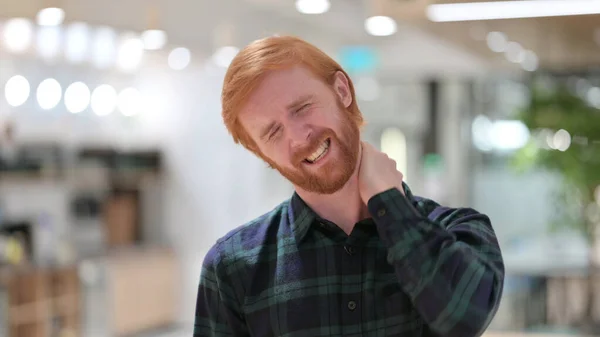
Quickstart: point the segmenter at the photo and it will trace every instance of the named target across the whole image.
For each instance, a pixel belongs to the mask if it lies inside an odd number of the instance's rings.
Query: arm
[[[219,248],[219,243],[209,251],[204,260],[198,291],[195,315],[194,337],[215,337],[234,336],[238,337],[249,336],[233,287],[226,273],[227,266],[223,261]]]
[[[504,267],[499,246],[488,217],[471,209],[458,209],[442,208],[436,203],[430,200],[413,197],[405,184],[406,196],[396,188],[389,189],[372,197],[368,202],[368,207],[375,220],[379,234],[384,244],[388,249],[388,262],[394,266],[401,286],[411,299],[416,308],[431,330],[440,335],[461,337],[480,336],[488,326],[498,307],[502,293],[504,274]]]

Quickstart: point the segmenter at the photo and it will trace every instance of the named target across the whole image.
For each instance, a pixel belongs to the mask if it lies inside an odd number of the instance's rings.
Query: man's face
[[[359,128],[349,117],[347,109],[353,101],[346,77],[339,71],[332,87],[322,82],[307,69],[300,67],[275,71],[267,75],[255,92],[251,95],[247,104],[240,114],[240,121],[258,147],[261,157],[297,187],[310,192],[325,194],[331,194],[342,188],[351,176],[356,168],[360,144]]]

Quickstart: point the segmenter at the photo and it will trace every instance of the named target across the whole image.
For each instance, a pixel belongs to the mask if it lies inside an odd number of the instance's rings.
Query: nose
[[[298,123],[290,123],[287,128],[290,146],[293,149],[300,148],[307,145],[310,141],[312,134],[312,132],[308,126],[304,124]]]

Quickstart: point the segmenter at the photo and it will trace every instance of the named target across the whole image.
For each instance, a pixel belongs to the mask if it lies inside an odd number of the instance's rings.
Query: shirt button
[[[354,247],[350,246],[344,246],[344,248],[347,254],[349,255],[353,255],[356,251]]]
[[[355,301],[349,301],[347,305],[349,310],[352,311],[354,311],[355,310],[357,305]]]
[[[386,210],[384,209],[380,209],[377,214],[378,214],[379,217],[381,217],[385,215],[386,214]]]

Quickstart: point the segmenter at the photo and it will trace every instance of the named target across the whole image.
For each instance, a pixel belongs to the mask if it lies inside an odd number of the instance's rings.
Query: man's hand
[[[404,194],[402,184],[403,174],[397,170],[395,161],[391,159],[384,153],[379,151],[371,145],[365,142],[361,142],[362,147],[358,181],[360,195],[364,203],[367,204],[370,198],[380,193],[392,188],[397,188]]]

